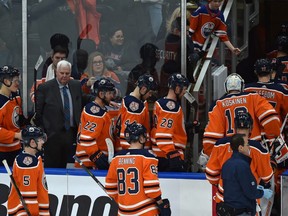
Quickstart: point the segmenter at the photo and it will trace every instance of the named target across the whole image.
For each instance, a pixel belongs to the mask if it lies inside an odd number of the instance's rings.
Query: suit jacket
[[[52,136],[51,135],[61,131],[64,129],[64,116],[63,103],[61,97],[60,89],[56,78],[48,81],[42,84],[40,84],[36,92],[37,101],[36,108],[36,122],[37,126],[41,126],[44,129],[48,136]],[[93,96],[89,95],[82,94],[81,86],[80,81],[76,80],[70,80],[68,84],[72,100],[73,110],[73,115],[74,123],[75,127],[78,127],[83,106],[87,103],[93,100]]]

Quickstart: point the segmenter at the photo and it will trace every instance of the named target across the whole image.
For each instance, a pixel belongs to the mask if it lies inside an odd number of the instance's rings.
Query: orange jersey
[[[92,102],[87,104],[83,110],[81,115],[81,119],[78,130],[78,137],[76,151],[76,156],[80,158],[84,165],[88,167],[95,167],[94,163],[90,161],[89,157],[100,149],[105,155],[108,155],[108,149],[105,140],[106,138],[110,138],[113,142],[113,127],[112,120],[108,113],[106,109],[101,108],[96,102]],[[74,166],[79,167],[79,165],[76,161]]]
[[[21,141],[14,138],[15,134],[15,133],[20,132],[19,119],[19,115],[21,111],[21,101],[20,96],[12,97],[14,98],[9,98],[1,94],[0,95],[0,152],[10,152],[18,150],[21,148],[20,142]]]
[[[35,87],[35,83],[33,84],[30,90],[30,98],[33,103],[35,102],[35,90],[34,92],[35,88],[37,90],[38,86],[46,81],[46,78],[45,77],[39,80],[36,80],[36,87]]]
[[[216,101],[214,105],[212,105],[208,114],[209,116],[209,121],[206,126],[203,139],[203,147],[204,153],[210,156],[212,150],[214,145],[217,140],[226,136],[231,136],[235,133],[234,120],[237,113],[242,112],[249,112],[253,120],[253,129],[250,138],[253,140],[261,140],[261,134],[266,136],[269,140],[280,135],[280,120],[277,113],[270,103],[267,100],[256,93],[251,93],[243,92],[241,93],[233,94],[229,94],[224,96]]]
[[[213,33],[214,33],[223,41],[227,41],[229,40],[227,34],[227,27],[225,23],[223,13],[219,10],[211,10],[208,5],[204,5],[200,7],[191,15],[190,21],[190,25],[189,32],[193,34],[192,39],[196,50],[201,50],[202,47],[207,37]]]
[[[151,139],[153,143],[152,148],[155,154],[159,157],[166,157],[167,154],[172,151],[177,150],[181,153],[181,158],[184,159],[183,151],[185,150],[187,142],[187,136],[184,123],[184,117],[182,109],[179,103],[173,100],[165,98],[162,98],[155,102],[153,113],[153,118],[154,123],[153,128],[151,132]]]
[[[147,149],[151,148],[150,135],[150,120],[148,102],[146,101],[143,102],[135,97],[131,95],[128,95],[122,99],[122,102],[121,107],[119,113],[118,119],[116,124],[117,128],[120,132],[120,135],[118,131],[118,134],[119,138],[122,149],[126,149],[130,147],[130,145],[126,140],[124,136],[124,132],[126,128],[126,125],[135,122],[142,124],[147,130],[147,141],[145,145]]]
[[[233,152],[230,147],[231,137],[225,137],[217,141],[213,149],[210,157],[206,166],[206,177],[209,182],[214,185],[218,185],[218,191],[216,194],[216,202],[223,201],[223,193],[224,195],[223,186],[223,182],[221,178],[220,179],[223,164],[231,157]],[[267,183],[271,179],[273,175],[273,170],[270,164],[270,155],[268,151],[257,141],[249,140],[250,150],[250,155],[249,155],[252,159],[250,166],[252,172],[258,184],[262,180]]]
[[[112,160],[106,178],[105,188],[108,194],[115,199],[115,200],[119,205],[118,215],[144,215],[151,216],[159,214],[155,199],[156,198],[161,196],[161,192],[157,169],[158,161],[153,154],[151,154],[149,150],[143,149],[127,149],[119,152]]]
[[[288,112],[288,91],[284,89],[285,88],[281,85],[273,82],[267,83],[258,82],[256,83],[252,83],[245,85],[245,87],[244,91],[249,92],[256,92],[263,97],[266,98],[276,111],[281,118],[281,120],[283,120]]]
[[[32,216],[46,216],[50,215],[49,210],[49,204],[48,189],[41,156],[37,157],[24,152],[21,152],[16,158],[14,162],[13,169],[13,176],[18,187]],[[26,215],[26,213],[21,203],[15,188],[14,188],[13,183],[11,189],[8,199],[8,214],[15,215],[15,216]]]

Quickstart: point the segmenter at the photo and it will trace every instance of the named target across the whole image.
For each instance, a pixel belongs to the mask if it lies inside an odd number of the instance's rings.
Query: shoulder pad
[[[249,140],[248,142],[250,146],[254,147],[255,148],[256,148],[263,153],[268,153],[268,151],[259,141],[253,140]]]
[[[23,152],[19,154],[16,158],[17,164],[20,167],[24,167],[22,168],[29,167],[34,167],[38,165],[38,160],[36,156],[33,156],[29,154]]]
[[[134,96],[129,95],[124,98],[124,104],[125,106],[129,112],[137,113],[141,113],[143,111],[144,107],[144,103],[140,100],[134,97]]]
[[[159,105],[160,105],[163,110],[171,112],[178,112],[180,108],[180,104],[177,102],[173,100],[164,98],[162,98],[157,101]]]
[[[215,144],[215,146],[218,145],[216,146],[223,144],[232,142],[231,141],[231,137],[224,137],[222,138],[217,140]]]
[[[155,154],[150,150],[146,149],[124,149],[126,150],[122,150],[118,152],[115,156],[128,155],[130,154],[131,155],[146,156],[144,157],[156,158]]]
[[[99,105],[93,102],[90,103],[85,106],[85,112],[91,115],[97,116],[101,116],[105,115],[105,114],[107,111],[99,106]]]

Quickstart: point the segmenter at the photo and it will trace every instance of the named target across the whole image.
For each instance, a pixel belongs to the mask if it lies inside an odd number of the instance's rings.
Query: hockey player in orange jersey
[[[169,77],[168,84],[169,90],[167,96],[159,99],[155,103],[153,113],[153,128],[151,134],[151,139],[153,143],[152,148],[157,157],[159,161],[159,171],[184,171],[184,152],[186,147],[187,141],[187,136],[184,124],[184,118],[183,111],[180,104],[180,100],[186,92],[189,85],[189,82],[187,78],[180,74],[174,74]]]
[[[94,101],[86,105],[81,113],[81,117],[79,126],[78,131],[78,136],[76,151],[76,156],[80,158],[84,165],[91,168],[104,169],[104,170],[109,168],[108,158],[109,150],[109,146],[107,145],[106,138],[113,142],[113,124],[106,107],[114,97],[115,91],[115,87],[113,83],[106,78],[101,78],[95,82],[93,86],[93,93],[96,97]],[[74,166],[79,167],[79,165],[76,161]]]
[[[258,184],[268,185],[273,176],[273,172],[272,168],[270,164],[270,155],[267,149],[263,147],[261,143],[257,141],[249,139],[253,126],[253,121],[249,113],[240,113],[235,116],[234,122],[235,128],[235,132],[238,134],[244,134],[247,141],[249,145],[250,150],[249,155],[252,160],[250,166],[252,172]],[[217,203],[224,201],[223,194],[223,183],[221,177],[221,172],[223,164],[231,157],[233,151],[230,146],[231,137],[225,137],[218,140],[215,145],[212,151],[210,159],[208,161],[206,168],[206,177],[209,182],[213,185],[218,186],[218,190],[216,194],[215,199]],[[271,215],[269,214],[263,214],[263,212],[271,212],[273,202],[273,198],[269,201],[269,205],[267,205],[267,199],[263,198],[263,203],[261,201],[262,215]]]
[[[147,141],[144,148],[151,149],[150,134],[150,122],[149,109],[147,99],[151,97],[153,92],[157,89],[157,83],[151,75],[141,75],[138,79],[136,88],[128,95],[123,98],[116,126],[118,131],[118,135],[122,149],[127,149],[131,145],[125,140],[124,133],[127,124],[132,124],[130,123],[136,122],[142,124],[147,130]]]
[[[115,200],[119,205],[118,215],[128,215],[155,216],[160,214],[162,216],[171,216],[170,204],[168,199],[162,199],[160,194],[162,194],[158,177],[158,170],[157,168],[158,162],[151,150],[143,149],[146,141],[147,141],[147,131],[145,127],[139,123],[133,122],[132,124],[128,124],[124,132],[125,138],[130,145],[128,149],[120,150],[112,160],[106,178],[105,188],[108,194],[115,199]]]
[[[12,166],[13,162],[15,158],[19,153],[21,148],[20,142],[21,138],[20,125],[19,119],[21,114],[21,99],[18,93],[20,82],[20,74],[19,70],[11,66],[4,66],[0,68],[0,80],[1,84],[0,91],[0,161],[6,159],[9,166]]]
[[[16,158],[14,162],[13,169],[13,176],[18,187],[32,216],[49,216],[49,204],[48,189],[42,161],[41,153],[43,149],[43,146],[47,139],[46,135],[41,128],[36,127],[32,126],[28,126],[22,130],[22,134],[23,150]],[[10,193],[8,199],[8,214],[16,216],[26,215],[25,211],[21,203],[16,190],[12,184]]]
[[[228,93],[219,99],[212,105],[208,114],[209,120],[204,131],[203,142],[203,149],[199,157],[198,163],[204,168],[215,144],[217,140],[226,136],[232,136],[235,132],[235,126],[233,120],[238,113],[243,112],[249,112],[252,118],[254,123],[250,138],[252,140],[261,140],[261,135],[264,135],[268,139],[272,141],[280,135],[280,120],[276,111],[268,101],[257,93],[251,93],[243,92],[244,86],[244,81],[239,74],[233,73],[227,77],[224,84],[226,93]]]
[[[267,99],[267,101],[271,104],[278,114],[282,123],[288,112],[288,105],[287,107],[288,99],[288,92],[281,84],[272,82],[270,80],[270,74],[272,69],[271,62],[267,59],[259,59],[255,62],[254,66],[254,70],[258,78],[258,82],[254,83],[250,83],[246,85],[244,91],[247,92],[256,92],[263,97]]]

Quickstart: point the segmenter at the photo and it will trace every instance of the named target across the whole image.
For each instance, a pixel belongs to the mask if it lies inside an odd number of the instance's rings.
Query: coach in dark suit
[[[94,99],[90,96],[82,94],[80,81],[71,79],[71,65],[67,60],[62,60],[57,65],[56,74],[56,78],[48,81],[40,85],[39,86],[36,93],[37,100],[36,109],[36,124],[44,128],[45,132],[47,133],[48,139],[44,147],[44,167],[51,167],[66,168],[67,162],[75,162],[71,157],[75,154],[77,129],[79,124],[81,112],[84,105]]]

